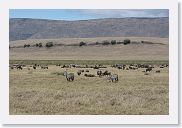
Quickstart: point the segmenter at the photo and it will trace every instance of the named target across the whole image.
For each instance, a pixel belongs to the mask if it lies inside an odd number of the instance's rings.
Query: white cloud
[[[121,10],[115,9],[107,9],[109,10],[103,9],[96,9],[98,10],[92,9],[88,9],[90,10],[80,10],[81,13],[85,15],[90,15],[94,17],[107,18],[113,17],[117,18],[128,17],[168,17],[168,10],[154,9],[138,9],[132,10],[134,9],[127,9],[129,10],[123,9],[124,10],[120,9]]]

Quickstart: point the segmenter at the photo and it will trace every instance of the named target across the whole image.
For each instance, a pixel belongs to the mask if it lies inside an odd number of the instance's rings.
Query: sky
[[[69,21],[78,20],[99,19],[100,18],[116,18],[135,17],[151,17],[149,18],[158,17],[168,17],[169,15],[169,13],[167,9],[10,9],[9,14],[10,18],[25,18],[42,19],[61,20],[71,20]]]

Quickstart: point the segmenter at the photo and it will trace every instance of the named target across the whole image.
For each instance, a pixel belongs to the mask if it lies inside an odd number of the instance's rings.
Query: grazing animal
[[[41,69],[48,69],[48,66],[41,66]]]
[[[102,74],[102,71],[100,69],[98,72],[97,70],[97,74],[100,78]]]
[[[106,76],[110,76],[111,74],[111,72],[108,72],[107,70],[103,72],[102,75]]]
[[[92,68],[94,69],[98,69],[100,68],[96,66],[94,67]]]
[[[157,70],[156,73],[160,73],[160,70]]]
[[[107,78],[113,82],[117,82],[118,80],[118,75],[116,74],[112,74],[114,75],[111,75]]]
[[[67,81],[73,81],[74,79],[74,73],[70,73],[68,74],[66,70],[64,73],[65,78],[66,76]]]
[[[88,68],[86,71],[85,69],[85,72],[89,72]]]
[[[18,65],[16,68],[20,70],[22,70],[23,69],[21,65]]]
[[[36,66],[33,66],[33,69],[36,69]]]
[[[84,76],[89,77],[95,77],[95,75],[91,74],[84,74]]]
[[[150,71],[148,72],[152,71],[152,68],[148,68],[147,67],[146,72]]]

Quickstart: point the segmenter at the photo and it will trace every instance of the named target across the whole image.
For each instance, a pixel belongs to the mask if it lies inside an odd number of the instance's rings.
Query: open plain
[[[169,48],[168,38],[130,37],[129,39],[136,42],[144,40],[150,43],[133,43],[127,45],[119,44],[105,46],[101,45],[71,46],[68,45],[77,44],[81,41],[91,44],[105,40],[112,40],[123,41],[127,37],[99,37],[97,38],[73,38],[51,39],[37,39],[14,41],[10,42],[10,65],[22,65],[22,70],[18,69],[10,69],[10,84],[9,88],[10,92],[9,98],[10,112],[11,115],[165,115],[169,114],[169,67],[159,68],[163,64],[168,64]],[[146,68],[138,68],[135,70],[126,70],[110,67],[114,64],[125,64],[128,66],[131,64],[145,64],[154,66],[151,72],[146,72]],[[108,80],[108,76],[99,77],[96,72],[99,70],[105,70],[118,75],[118,82],[112,82]],[[61,68],[61,66],[70,64],[87,65],[104,65],[106,68],[95,69],[91,68]],[[65,70],[69,73],[74,73],[74,81],[67,81],[64,75]],[[46,43],[51,41],[55,44],[65,44],[69,46],[55,46],[49,48],[44,47]],[[25,44],[35,45],[37,43],[42,43],[43,47],[39,48],[35,47],[25,48],[22,46]],[[49,69],[41,69],[40,66],[33,70],[33,65],[47,65]],[[84,72],[79,76],[77,74],[78,70],[89,70],[89,72]],[[85,74],[91,74],[95,77],[86,77]],[[60,64],[60,67],[55,65]]]
[[[90,74],[94,74],[95,77],[84,77],[85,72],[79,76],[75,73],[81,68],[68,68],[68,72],[71,72],[75,74],[75,80],[72,82],[68,82],[65,77],[62,73],[67,69],[59,67],[52,65],[47,69],[43,69],[37,68],[36,70],[32,69],[28,70],[29,66],[22,68],[24,70],[10,69],[10,114],[13,115],[108,115],[164,115],[169,114],[169,77],[169,72],[167,67],[160,69],[159,67],[155,67],[148,75],[144,75],[143,69],[131,70],[120,70],[109,66],[108,64],[106,69],[100,69],[103,70],[107,70],[113,73],[118,73],[119,81],[115,83],[108,80],[106,76],[100,77],[96,75],[97,69],[87,68]],[[156,73],[156,70],[160,70],[160,73]]]

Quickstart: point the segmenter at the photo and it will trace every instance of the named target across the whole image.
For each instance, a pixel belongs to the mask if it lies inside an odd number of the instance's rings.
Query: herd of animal
[[[78,68],[80,69],[76,71],[77,76],[81,76],[83,73],[84,71],[84,76],[87,77],[97,77],[95,76],[101,77],[106,76],[109,81],[114,82],[118,82],[118,74],[113,73],[108,71],[109,70],[103,70],[108,67],[107,66],[99,65],[80,65],[72,64],[64,65],[59,64],[55,65],[66,69],[63,74],[65,76],[66,80],[70,82],[70,81],[74,81],[75,75],[73,72],[69,73],[68,70],[70,68]],[[145,69],[141,72],[144,72],[144,75],[148,75],[155,67],[164,68],[170,66],[167,64],[154,65],[148,64],[127,64],[129,65],[123,64],[115,64],[110,66],[110,67],[115,68],[119,70],[136,70],[140,68]],[[16,64],[12,64],[11,66],[10,64],[10,69],[14,69],[23,70],[25,68],[27,68],[29,70],[34,69],[32,70],[41,69],[49,69],[48,65],[43,65],[35,64],[27,67],[26,65]],[[91,74],[89,74],[89,68],[98,70],[94,73],[97,75]],[[159,73],[160,73],[160,70],[157,70],[154,72]],[[85,70],[83,69],[86,68]]]

